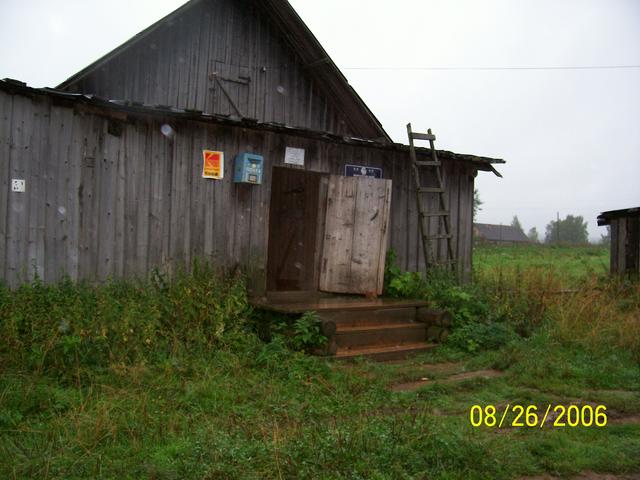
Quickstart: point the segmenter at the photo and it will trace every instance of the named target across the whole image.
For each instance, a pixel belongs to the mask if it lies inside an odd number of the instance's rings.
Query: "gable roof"
[[[306,69],[318,80],[318,84],[330,98],[334,98],[336,102],[345,112],[349,112],[349,120],[362,136],[369,139],[375,139],[384,143],[392,143],[391,139],[375,116],[357,93],[349,84],[345,77],[301,18],[287,0],[247,0],[254,4],[271,22],[280,32],[285,42],[302,60]],[[184,5],[136,35],[126,42],[61,83],[57,88],[64,90],[85,77],[98,70],[104,65],[164,25],[169,23],[204,0],[191,0]]]
[[[474,223],[474,232],[478,238],[489,241],[520,242],[530,242],[530,239],[520,230],[510,225],[499,225]]]

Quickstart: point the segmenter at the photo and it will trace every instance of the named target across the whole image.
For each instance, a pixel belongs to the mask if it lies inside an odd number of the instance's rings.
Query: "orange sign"
[[[222,179],[224,175],[224,153],[217,151],[203,150],[204,163],[203,166],[203,178]]]

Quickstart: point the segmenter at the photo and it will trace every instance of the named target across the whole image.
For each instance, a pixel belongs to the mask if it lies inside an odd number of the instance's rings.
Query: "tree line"
[[[588,243],[588,224],[582,216],[567,215],[564,219],[558,218],[549,222],[546,227],[544,243],[551,244],[584,244]],[[541,241],[539,232],[535,226],[530,229],[526,235],[532,242],[537,243]],[[511,226],[516,228],[524,234],[524,230],[516,214],[513,218]]]
[[[555,220],[551,220],[547,225],[543,241],[548,244],[584,244],[589,243],[588,236],[588,224],[582,216],[567,215],[563,220],[558,216]],[[511,226],[517,229],[528,237],[531,242],[537,243],[541,242],[540,234],[534,225],[526,234],[517,214],[511,222]],[[477,214],[481,209],[483,203],[476,189],[474,193],[473,209],[474,221]],[[607,234],[601,236],[601,243],[608,243],[610,239],[609,229],[607,227]]]

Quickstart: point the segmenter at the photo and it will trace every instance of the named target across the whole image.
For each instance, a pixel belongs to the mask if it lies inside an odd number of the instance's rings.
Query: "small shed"
[[[529,238],[518,228],[508,225],[499,225],[474,223],[474,240],[479,243],[502,245],[506,245],[527,244],[531,243]]]
[[[610,226],[611,250],[610,263],[611,273],[622,275],[633,274],[638,275],[640,272],[640,206],[626,209],[608,211],[601,213],[597,218],[598,226]]]

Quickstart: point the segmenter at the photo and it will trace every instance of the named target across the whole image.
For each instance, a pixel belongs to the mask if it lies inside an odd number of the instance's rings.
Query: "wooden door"
[[[324,206],[320,199],[324,174],[285,167],[274,167],[272,176],[267,269],[267,291],[317,291],[318,280],[319,244],[319,226],[324,218]]]
[[[376,179],[369,177],[344,177],[331,175],[329,180],[325,222],[325,230],[322,254],[320,277],[320,290],[328,292],[370,294],[382,294],[387,243],[392,181]]]

